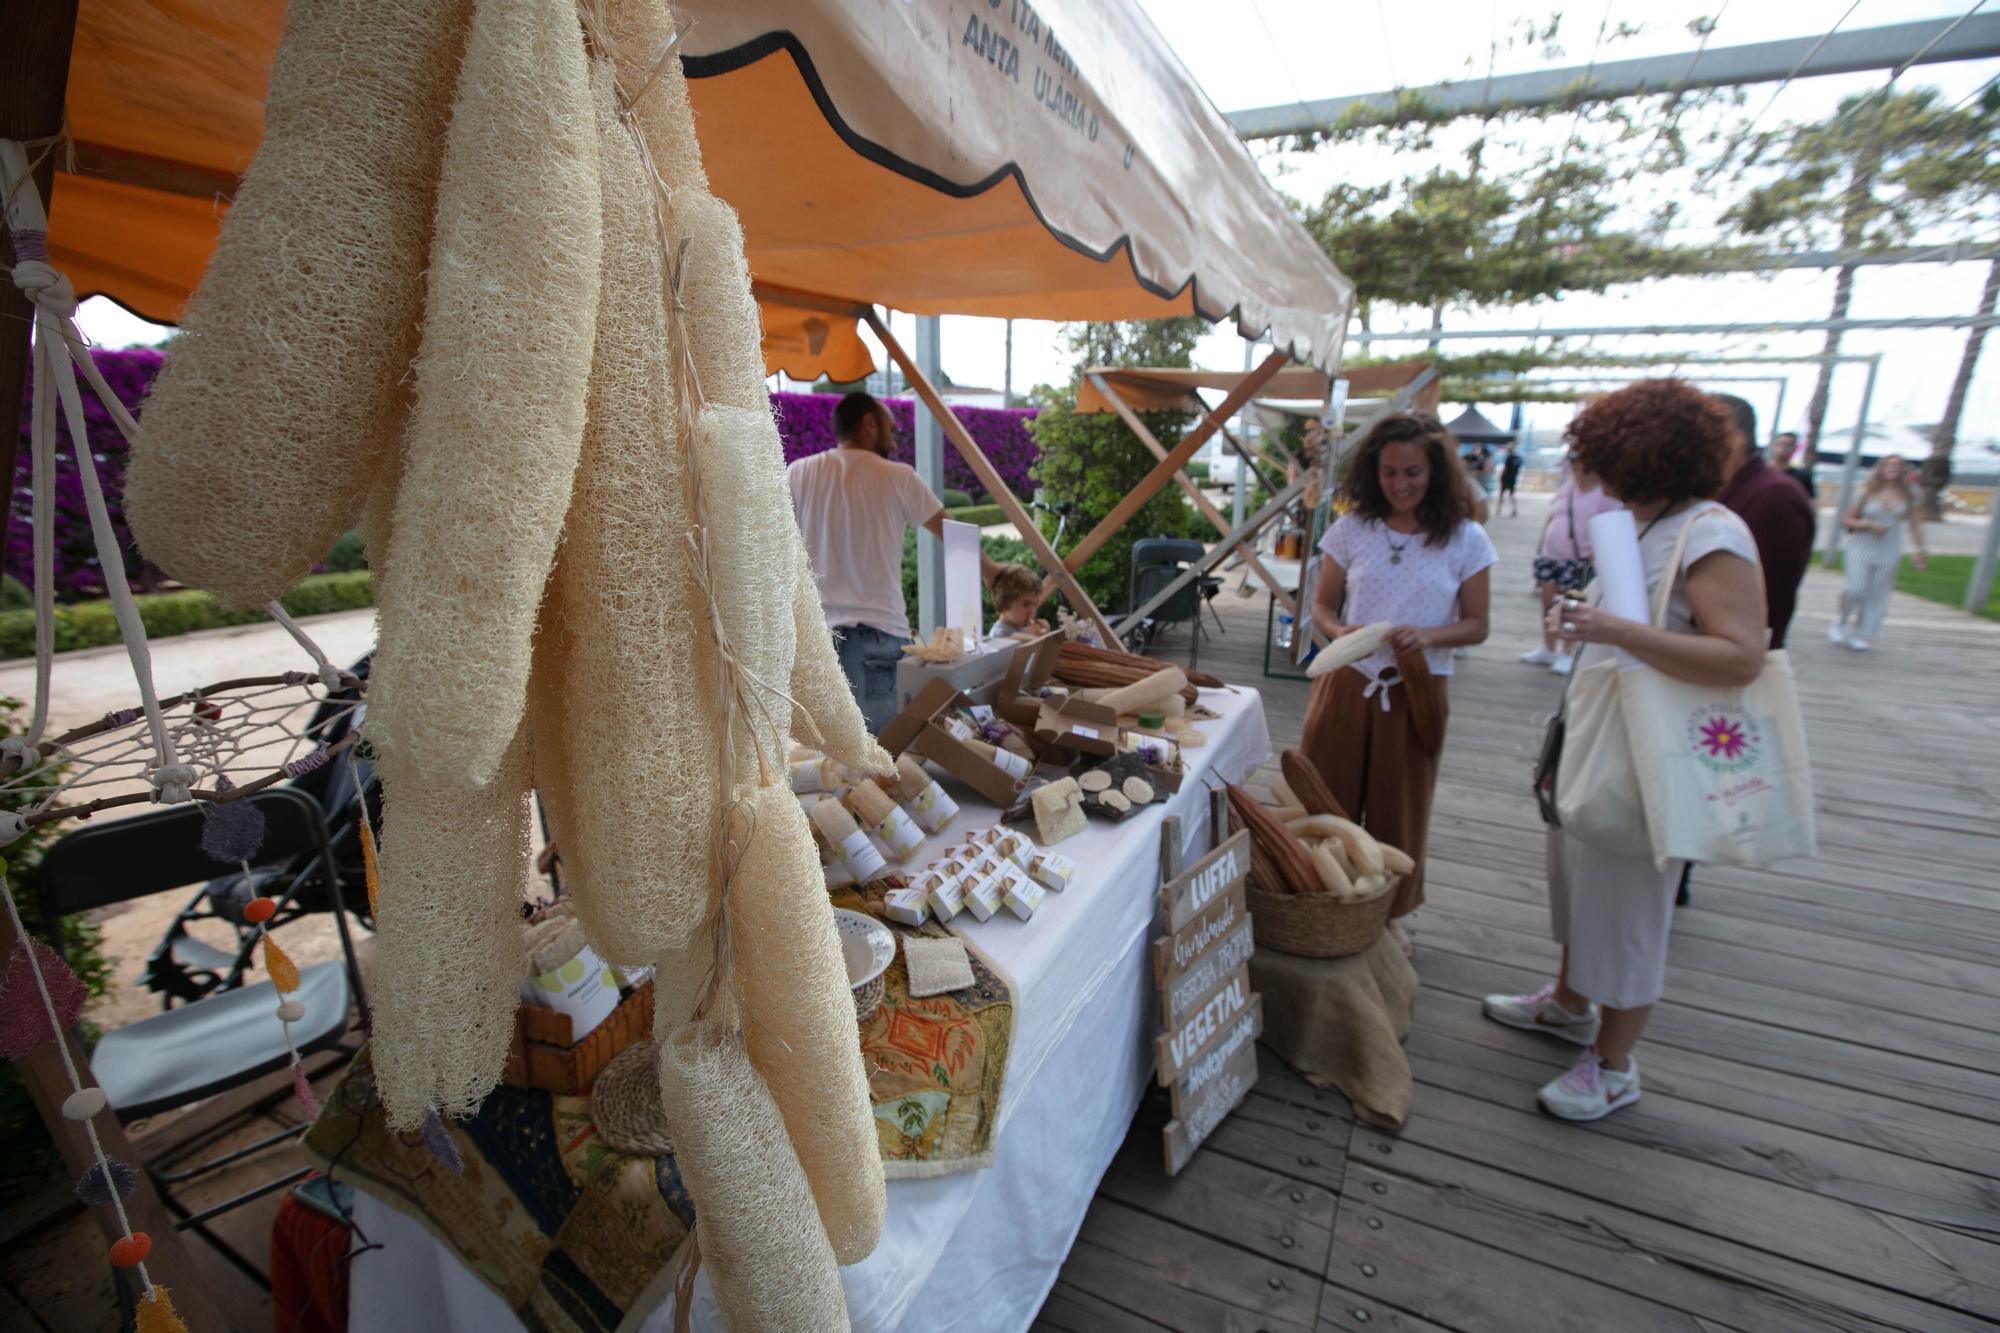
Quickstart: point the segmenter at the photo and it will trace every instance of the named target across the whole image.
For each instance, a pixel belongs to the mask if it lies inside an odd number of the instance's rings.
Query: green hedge
[[[986,526],[1007,522],[1005,511],[997,504],[985,504],[946,509],[946,517],[952,520]]]
[[[269,619],[262,610],[239,611],[222,609],[205,593],[191,590],[138,596],[135,600],[149,638],[160,639],[207,629],[260,622]],[[280,600],[285,610],[296,617],[367,608],[374,603],[371,572],[361,570],[309,576]],[[56,606],[54,648],[59,652],[118,643],[120,638],[110,601],[102,600]],[[0,612],[0,660],[32,657],[36,641],[32,609]]]

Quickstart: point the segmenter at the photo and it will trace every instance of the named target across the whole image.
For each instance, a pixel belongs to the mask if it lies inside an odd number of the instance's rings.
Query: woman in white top
[[[1449,432],[1430,414],[1404,411],[1378,419],[1359,444],[1340,491],[1347,512],[1324,535],[1312,621],[1329,640],[1380,621],[1394,624],[1388,647],[1316,681],[1300,744],[1344,809],[1379,839],[1408,853],[1416,866],[1398,888],[1391,918],[1406,916],[1423,901],[1424,853],[1438,757],[1417,741],[1406,693],[1395,665],[1395,650],[1422,651],[1438,689],[1441,718],[1455,647],[1483,642],[1488,634],[1489,568],[1496,559],[1493,544],[1474,516],[1474,499]]]
[[[1917,509],[1910,494],[1908,465],[1903,456],[1892,454],[1883,457],[1869,473],[1860,493],[1841,520],[1848,535],[1843,557],[1846,585],[1828,638],[1857,651],[1867,651],[1883,624],[1901,557],[1901,530],[1907,526],[1916,549],[1911,561],[1919,571],[1925,568],[1926,554]]]
[[[1649,589],[1671,580],[1666,628],[1618,617],[1598,608],[1595,585],[1587,601],[1565,598],[1548,613],[1551,626],[1565,642],[1584,645],[1576,662],[1579,674],[1620,649],[1659,671],[1701,685],[1740,686],[1754,681],[1763,667],[1766,636],[1765,594],[1755,541],[1739,518],[1708,498],[1721,488],[1732,447],[1733,422],[1726,408],[1683,380],[1641,381],[1593,402],[1568,427],[1580,477],[1589,474],[1633,512]],[[1612,854],[1551,828],[1547,850],[1552,932],[1564,951],[1557,980],[1530,995],[1486,997],[1484,1012],[1498,1022],[1563,1038],[1588,1048],[1575,1067],[1540,1090],[1542,1107],[1565,1119],[1593,1120],[1639,1099],[1639,1078],[1633,1049],[1663,988],[1669,929],[1682,861],[1656,869],[1649,857]],[[1666,568],[1684,528],[1689,537],[1678,568]]]

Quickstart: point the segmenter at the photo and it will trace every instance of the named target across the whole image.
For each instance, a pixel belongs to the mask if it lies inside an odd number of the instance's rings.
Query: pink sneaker
[[[1540,1089],[1537,1097],[1543,1109],[1560,1118],[1573,1121],[1594,1121],[1635,1102],[1641,1098],[1637,1058],[1628,1058],[1628,1068],[1621,1072],[1604,1065],[1596,1048],[1589,1047],[1572,1068]]]
[[[1555,999],[1555,985],[1551,983],[1535,993],[1514,996],[1490,995],[1483,1000],[1482,1009],[1487,1018],[1511,1027],[1554,1035],[1581,1046],[1592,1046],[1598,1033],[1599,1017],[1594,1008],[1579,1015],[1566,1010]]]

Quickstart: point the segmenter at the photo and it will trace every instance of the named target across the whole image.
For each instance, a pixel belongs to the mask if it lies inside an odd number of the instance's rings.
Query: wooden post
[[[1269,490],[1277,489],[1276,484],[1265,473],[1246,445],[1241,441],[1225,426],[1219,430],[1223,438],[1235,451],[1254,476]]]
[[[1062,560],[1058,557],[986,456],[917,365],[893,335],[873,307],[861,306],[852,310],[870,325],[892,360],[902,369],[915,393],[943,427],[948,438],[1010,520],[1019,530],[1039,562],[1053,575],[1074,606],[1096,626],[1106,648],[1116,648],[1120,642],[1108,622]]]
[[[1291,358],[1284,352],[1273,352],[1258,368],[1244,377],[1219,406],[1208,413],[1140,483],[1073,548],[1064,562],[1074,572],[1145,505],[1243,404],[1249,401]]]
[[[1103,376],[1093,373],[1088,377],[1110,403],[1121,420],[1157,458],[1165,459],[1168,453],[1133,410]],[[1218,533],[1227,536],[1232,526],[1183,472],[1176,470],[1174,479]],[[1258,558],[1251,548],[1243,547],[1244,559],[1288,613],[1296,618],[1297,608],[1291,591],[1283,587]]]

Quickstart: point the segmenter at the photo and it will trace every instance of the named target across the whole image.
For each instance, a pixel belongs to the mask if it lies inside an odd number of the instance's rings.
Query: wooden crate
[[[517,1008],[514,1035],[504,1074],[506,1083],[570,1096],[585,1091],[610,1062],[629,1045],[652,1035],[654,985],[649,980],[629,993],[603,1022],[578,1041],[573,1041],[569,1016],[523,1004]]]

